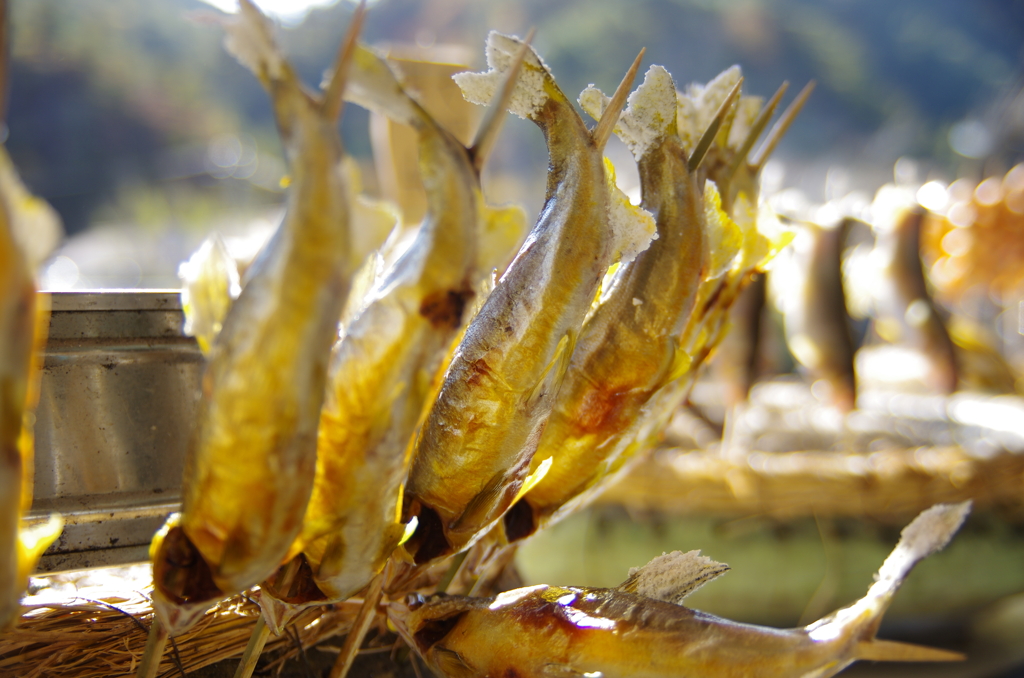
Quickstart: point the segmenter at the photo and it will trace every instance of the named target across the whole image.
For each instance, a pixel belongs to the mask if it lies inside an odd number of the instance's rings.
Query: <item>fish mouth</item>
[[[388,619],[391,625],[407,644],[423,656],[450,633],[468,610],[450,597],[443,594],[436,594],[427,598],[419,594],[410,594],[401,602],[395,602],[388,605]]]

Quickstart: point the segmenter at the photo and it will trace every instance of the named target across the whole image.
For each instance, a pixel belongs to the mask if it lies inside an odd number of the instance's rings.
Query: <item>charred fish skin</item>
[[[328,97],[323,101],[308,94],[273,42],[270,23],[251,2],[242,0],[239,19],[227,25],[229,50],[257,74],[271,95],[291,174],[285,220],[249,270],[242,293],[232,306],[213,345],[203,379],[198,421],[185,463],[183,511],[158,534],[151,547],[158,602],[169,629],[176,630],[192,622],[184,607],[203,609],[225,593],[241,591],[260,582],[280,564],[298,532],[312,488],[316,450],[316,436],[330,350],[349,283],[347,207],[338,166],[342,148],[336,127],[337,104]]]
[[[880,620],[902,582],[918,562],[946,545],[965,518],[971,503],[952,505],[938,505],[922,513],[903,532],[900,542],[883,564],[867,594],[858,601],[804,628],[778,629],[738,623],[684,607],[677,603],[701,584],[728,569],[698,555],[680,553],[667,570],[653,561],[615,590],[540,585],[509,591],[489,599],[442,595],[390,606],[389,617],[398,631],[438,675],[450,678],[516,675],[522,678],[579,677],[599,674],[608,678],[690,676],[717,677],[828,678],[858,659],[901,661],[952,661],[964,658],[957,653],[875,639]]]
[[[693,308],[703,269],[704,207],[696,176],[687,169],[687,156],[680,143],[675,126],[675,84],[664,67],[651,66],[642,85],[632,95],[617,132],[630,143],[638,163],[643,200],[641,206],[656,218],[657,238],[631,262],[622,265],[609,294],[586,320],[552,413],[531,466],[531,472],[550,457],[551,467],[506,516],[504,526],[508,541],[515,541],[576,508],[582,495],[617,467],[628,444],[628,433],[650,397],[670,379],[679,356],[678,339]],[[591,103],[601,93],[591,88],[581,95],[581,104],[596,118],[602,115]]]
[[[602,149],[536,54],[529,50],[509,109],[535,122],[545,134],[550,158],[546,201],[535,228],[470,325],[453,356],[436,399],[414,440],[414,458],[403,505],[406,520],[417,514],[420,526],[405,547],[419,564],[466,548],[504,514],[521,488],[585,316],[604,273],[614,256]],[[486,104],[496,81],[521,42],[493,32],[488,39],[488,61],[493,70],[485,74],[463,74],[455,77],[470,100]]]

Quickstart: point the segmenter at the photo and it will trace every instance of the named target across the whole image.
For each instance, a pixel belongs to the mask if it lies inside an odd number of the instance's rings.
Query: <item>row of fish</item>
[[[809,91],[791,106],[752,160],[747,159],[781,99],[741,96],[742,77],[734,66],[709,84],[680,93],[666,69],[653,65],[636,91],[629,93],[642,53],[611,98],[589,87],[579,102],[599,123],[590,130],[528,41],[492,32],[487,41],[488,72],[456,76],[468,100],[491,106],[476,140],[468,149],[432,119],[384,59],[356,42],[363,13],[358,11],[331,72],[315,93],[301,82],[274,42],[273,26],[249,0],[242,0],[238,16],[224,19],[228,48],[268,90],[290,170],[285,219],[243,274],[214,242],[196,260],[185,308],[207,356],[198,417],[186,461],[183,505],[153,539],[154,605],[165,637],[193,625],[209,607],[226,596],[260,585],[264,625],[280,632],[301,607],[342,601],[369,587],[387,591],[389,617],[412,647],[441,675],[667,675],[695,669],[718,675],[831,675],[856,658],[949,659],[942,653],[877,642],[873,633],[890,597],[914,563],[945,544],[965,516],[967,506],[933,508],[910,527],[866,599],[802,631],[780,632],[728,623],[677,605],[688,592],[726,569],[695,554],[677,555],[650,564],[615,591],[533,587],[490,599],[450,597],[395,603],[428,569],[479,544],[511,545],[582,506],[653,442],[728,329],[728,312],[747,283],[793,236],[758,205],[757,174]],[[8,225],[0,231],[3,280],[2,473],[5,507],[0,537],[15,545],[3,572],[2,622],[12,618],[33,560],[60,528],[54,521],[38,534],[20,529],[30,451],[24,439],[31,387],[35,291],[30,268]],[[337,121],[346,98],[407,124],[416,131],[429,210],[413,234],[398,230],[385,241],[362,234],[346,179]],[[539,218],[514,256],[527,222],[521,210],[486,205],[479,176],[506,109],[539,125],[550,155],[547,196]],[[641,170],[642,206],[633,206],[619,189],[602,149],[614,132],[629,146]],[[8,223],[22,212],[9,176],[0,172],[0,193]],[[162,646],[157,633],[139,675],[153,674]]]

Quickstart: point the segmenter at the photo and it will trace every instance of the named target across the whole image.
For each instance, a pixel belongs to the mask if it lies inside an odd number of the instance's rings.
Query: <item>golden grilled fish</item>
[[[653,219],[637,220],[635,212],[611,214],[608,179],[602,154],[639,63],[639,56],[609,107],[607,120],[591,133],[535,52],[529,49],[508,109],[536,123],[545,134],[550,154],[547,196],[541,215],[522,248],[470,324],[446,371],[437,397],[414,439],[414,458],[403,505],[405,519],[418,518],[417,530],[403,548],[420,564],[464,550],[492,526],[511,505],[524,484],[533,455],[574,348],[577,336],[607,268],[627,250],[642,251],[653,233]],[[487,46],[488,73],[455,75],[467,98],[475,103],[488,103],[522,41],[492,31]]]
[[[830,229],[809,223],[801,224],[801,233],[794,245],[791,264],[794,289],[786,294],[783,307],[784,327],[787,343],[796,360],[807,369],[812,379],[825,381],[829,386],[829,400],[841,411],[848,412],[856,406],[856,382],[854,370],[854,349],[843,288],[841,268],[841,252],[850,221],[844,220]]]
[[[39,367],[37,359],[45,344],[49,312],[48,295],[37,294],[34,269],[42,254],[28,242],[44,234],[59,232],[59,218],[48,204],[30,195],[21,183],[5,150],[0,145],[0,631],[15,623],[20,612],[19,601],[40,556],[61,532],[62,522],[57,516],[37,526],[22,525],[23,514],[31,507],[33,483],[33,411],[38,398]]]
[[[228,48],[255,73],[270,92],[291,175],[284,221],[247,272],[242,292],[233,303],[212,346],[202,384],[197,424],[186,459],[182,513],[172,516],[151,543],[155,590],[154,604],[165,627],[173,633],[188,627],[198,615],[225,595],[244,590],[262,581],[282,562],[297,535],[312,488],[316,454],[316,435],[330,351],[350,279],[348,213],[340,172],[341,144],[336,122],[341,109],[347,49],[340,52],[337,73],[321,96],[308,93],[273,43],[270,23],[249,0],[242,0],[238,17],[226,23]],[[354,46],[354,35],[350,35],[345,47]]]
[[[642,85],[632,95],[615,131],[627,144],[638,162],[644,208],[655,216],[658,237],[632,261],[622,264],[598,305],[583,326],[565,378],[530,469],[536,474],[544,463],[551,466],[503,518],[505,536],[510,542],[525,538],[544,525],[570,513],[587,501],[595,488],[623,462],[622,455],[630,446],[632,428],[650,397],[689,365],[689,358],[679,348],[679,338],[692,311],[705,266],[704,234],[706,230],[703,192],[677,134],[675,121],[676,95],[673,78],[662,66],[651,66]],[[609,99],[593,86],[581,93],[580,104],[594,118],[601,119]],[[718,117],[708,132],[713,138],[722,119]]]
[[[345,600],[364,588],[384,566],[407,527],[400,520],[401,487],[408,472],[408,444],[428,397],[433,393],[435,374],[462,322],[479,277],[504,263],[508,250],[497,260],[482,259],[478,243],[485,234],[482,222],[498,212],[483,205],[479,171],[485,153],[504,119],[507,96],[495,98],[499,115],[490,116],[469,150],[445,130],[407,93],[384,60],[368,49],[357,47],[346,97],[413,127],[418,133],[420,164],[429,205],[414,241],[380,277],[369,293],[360,312],[346,326],[333,351],[324,406],[321,413],[314,488],[294,550],[301,553],[304,571],[294,582],[283,583],[279,572],[263,586],[262,606],[276,629],[301,606]],[[518,207],[501,213],[517,212],[521,235],[526,216]],[[267,599],[267,594],[288,604],[282,607]]]
[[[735,114],[726,120],[713,140],[701,136],[702,125],[741,82],[739,67],[731,67],[706,85],[694,84],[678,96],[677,126],[685,149],[696,153],[698,145],[709,144],[708,157],[698,170],[709,178],[707,191],[712,199],[706,202],[710,265],[701,284],[694,313],[683,332],[681,344],[692,360],[687,372],[652,398],[637,439],[647,445],[660,434],[672,414],[687,397],[701,368],[719,345],[728,330],[729,311],[753,276],[762,270],[793,237],[764,205],[759,205],[757,180],[760,169],[802,106],[812,87],[806,87],[774,126],[767,139],[749,161],[747,155],[773,113],[783,93],[783,88],[757,113],[760,100],[755,97],[741,97]]]
[[[402,636],[438,675],[447,678],[505,677],[528,678],[651,678],[689,676],[708,678],[828,678],[857,660],[922,661],[954,661],[964,658],[958,653],[876,639],[877,628],[894,594],[916,563],[946,545],[969,511],[970,503],[935,506],[921,514],[903,532],[899,542],[880,570],[864,598],[804,628],[776,629],[734,622],[682,606],[681,601],[693,590],[728,569],[695,552],[667,554],[634,572],[620,588],[608,589],[538,585],[505,592],[494,598],[473,598],[439,595],[426,600],[412,596],[406,604],[391,604],[388,616]]]

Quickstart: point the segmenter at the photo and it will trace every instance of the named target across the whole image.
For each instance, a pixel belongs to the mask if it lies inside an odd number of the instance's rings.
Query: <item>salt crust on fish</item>
[[[273,80],[279,79],[283,74],[285,68],[283,59],[274,42],[272,22],[248,2],[243,1],[239,3],[239,14],[232,17],[227,17],[221,20],[225,34],[225,48],[241,63],[259,76],[265,76]]]
[[[730,567],[700,554],[699,549],[688,552],[675,551],[656,557],[642,567],[629,569],[629,579],[617,588],[653,599],[681,605],[685,598],[707,583],[728,571]]]
[[[614,258],[624,264],[633,261],[637,255],[647,249],[652,241],[658,237],[655,219],[650,212],[632,204],[627,195],[616,186],[614,164],[605,157],[605,173],[609,194],[608,213],[609,223],[614,236],[612,242]]]
[[[706,85],[695,83],[689,85],[685,93],[677,93],[677,122],[679,135],[686,152],[691,153],[705,131],[732,89],[741,78],[741,68],[736,64],[721,73]]]
[[[519,38],[491,31],[486,41],[486,59],[489,70],[482,73],[467,72],[456,74],[452,77],[461,89],[466,100],[479,105],[488,105],[503,83],[505,75],[523,43]],[[508,105],[508,110],[521,118],[528,119],[533,117],[549,98],[545,90],[545,79],[551,77],[549,69],[532,47],[527,50],[522,68]]]
[[[676,114],[676,93],[673,78],[663,66],[653,65],[648,69],[643,82],[627,99],[627,106],[614,129],[615,134],[627,145],[635,159],[639,160],[659,141],[666,135]],[[580,94],[579,101],[582,108],[597,121],[601,119],[611,99],[592,84]]]

